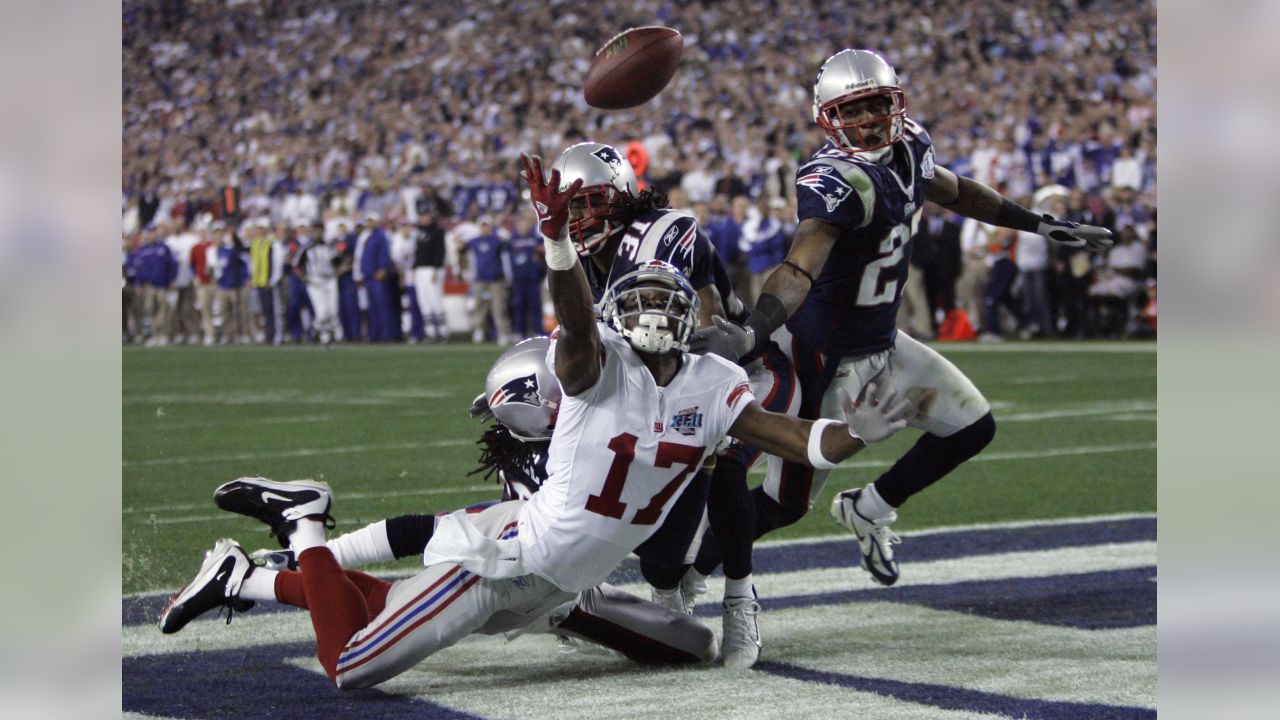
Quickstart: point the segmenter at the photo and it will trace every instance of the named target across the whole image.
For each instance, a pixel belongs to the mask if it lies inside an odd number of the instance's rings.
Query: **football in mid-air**
[[[629,29],[613,37],[597,52],[584,82],[584,100],[594,108],[612,110],[636,107],[650,100],[666,87],[674,74],[682,54],[683,38],[679,32],[671,28],[659,26],[648,26]]]

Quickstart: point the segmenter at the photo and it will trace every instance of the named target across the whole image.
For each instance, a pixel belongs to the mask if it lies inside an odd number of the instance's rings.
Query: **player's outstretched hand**
[[[1105,228],[1066,221],[1058,220],[1051,215],[1044,214],[1037,232],[1055,242],[1068,247],[1083,247],[1094,252],[1099,252],[1112,246],[1114,242],[1111,231]]]
[[[582,185],[581,177],[563,192],[559,191],[561,177],[558,170],[553,169],[548,177],[544,177],[540,157],[521,154],[522,165],[521,176],[530,189],[531,197],[539,222],[539,229],[545,239],[554,240],[567,240],[568,207],[570,199],[575,195]]]
[[[844,410],[846,423],[867,444],[883,441],[907,426],[907,417],[910,407],[908,399],[896,400],[896,391],[887,384],[882,392],[875,383],[868,383],[862,402],[852,399],[843,387],[838,389],[838,397]]]
[[[750,328],[745,328],[716,315],[713,319],[713,325],[696,330],[689,339],[690,352],[697,354],[716,354],[735,363],[754,347],[754,331]]]

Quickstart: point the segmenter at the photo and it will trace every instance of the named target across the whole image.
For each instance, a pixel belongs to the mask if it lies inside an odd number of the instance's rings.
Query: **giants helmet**
[[[833,143],[850,153],[860,153],[874,161],[882,159],[891,151],[889,147],[903,137],[906,111],[906,100],[895,71],[881,56],[868,50],[846,49],[828,58],[821,68],[814,86],[813,112],[815,121]],[[875,115],[864,120],[850,104],[871,98],[884,98],[885,102],[875,111]],[[888,132],[882,129],[887,122]]]
[[[479,408],[482,400],[487,401],[487,410],[516,438],[527,441],[545,440],[551,436],[555,418],[561,399],[561,389],[555,376],[546,363],[546,355],[550,345],[550,338],[538,337],[520,342],[501,355],[490,369],[485,384],[485,394],[473,402],[472,417],[480,417],[485,413]]]
[[[570,204],[586,202],[582,214],[576,218],[571,208],[569,235],[579,255],[591,255],[598,251],[604,242],[627,227],[620,216],[620,201],[636,197],[639,191],[636,175],[625,155],[612,146],[593,142],[584,142],[569,146],[550,168],[560,172],[560,191],[566,191],[578,178],[584,182]]]
[[[662,260],[650,260],[619,278],[607,291],[601,319],[630,342],[635,350],[656,354],[688,351],[687,341],[697,322],[700,299],[691,284],[676,267]],[[628,327],[628,318],[636,317],[635,327]]]

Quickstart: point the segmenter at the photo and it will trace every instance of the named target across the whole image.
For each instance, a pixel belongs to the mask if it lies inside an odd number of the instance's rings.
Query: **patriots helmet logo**
[[[839,205],[853,193],[852,187],[829,166],[817,166],[797,180],[797,186],[808,188],[823,198],[828,212],[834,212]]]
[[[519,403],[537,407],[542,407],[542,399],[536,373],[512,379],[496,390],[489,398],[489,408],[495,408],[510,403]]]
[[[592,155],[604,162],[615,168],[621,168],[623,159],[613,147],[606,145],[594,151]]]

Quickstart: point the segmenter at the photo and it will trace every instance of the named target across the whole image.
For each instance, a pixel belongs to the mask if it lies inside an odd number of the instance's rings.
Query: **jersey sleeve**
[[[741,367],[713,355],[705,355],[705,359],[715,363],[723,383],[720,397],[723,404],[719,407],[723,420],[722,435],[726,435],[741,414],[755,399],[750,387],[748,377]]]
[[[812,218],[845,228],[860,228],[869,221],[874,200],[874,188],[871,181],[862,171],[849,164],[843,173],[835,163],[814,162],[799,168],[796,179],[797,215],[800,221]]]

